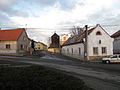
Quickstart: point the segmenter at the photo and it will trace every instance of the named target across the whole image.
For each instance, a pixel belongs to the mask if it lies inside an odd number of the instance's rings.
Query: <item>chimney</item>
[[[100,24],[96,24],[96,26],[100,26]]]

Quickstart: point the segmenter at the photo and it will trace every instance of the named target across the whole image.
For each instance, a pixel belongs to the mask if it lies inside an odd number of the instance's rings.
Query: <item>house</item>
[[[24,28],[20,28],[16,29],[12,29],[4,30],[0,30],[0,54],[11,55],[23,55],[27,53],[28,52],[29,40],[26,32]]]
[[[47,50],[47,45],[43,44],[45,43],[39,42],[35,42],[35,50]]]
[[[69,37],[68,34],[64,34],[60,35],[60,45],[63,45],[64,43],[68,38]]]
[[[113,39],[114,37],[113,48],[113,53],[116,54],[120,54],[120,30],[119,30],[112,35],[111,36]]]
[[[99,58],[108,56],[113,55],[113,38],[111,38],[109,34],[108,34],[98,23],[95,27],[88,30],[87,31],[85,30],[80,34],[70,37],[62,46],[62,54],[76,58],[83,60],[92,60],[99,59]]]
[[[51,43],[48,47],[48,51],[50,52],[54,52],[59,53],[60,51],[60,41],[59,37],[55,32],[51,37]]]

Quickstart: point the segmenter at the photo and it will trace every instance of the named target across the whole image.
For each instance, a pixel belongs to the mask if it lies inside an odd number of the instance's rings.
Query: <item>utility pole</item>
[[[88,25],[85,25],[85,35],[84,48],[84,60],[87,61],[89,60],[88,53]]]

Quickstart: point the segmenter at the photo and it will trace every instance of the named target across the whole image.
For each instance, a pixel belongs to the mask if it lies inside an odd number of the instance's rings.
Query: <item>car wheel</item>
[[[107,64],[109,64],[111,62],[107,60],[106,63]]]

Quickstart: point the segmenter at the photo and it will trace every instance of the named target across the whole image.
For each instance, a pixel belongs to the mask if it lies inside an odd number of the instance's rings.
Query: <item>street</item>
[[[84,80],[83,81],[87,84],[85,85],[89,85],[88,86],[95,89],[96,90],[120,90],[120,64],[103,64],[100,62],[83,62],[76,59],[71,58],[67,57],[57,54],[52,53],[48,53],[48,54],[42,57],[23,57],[7,56],[0,56],[0,59],[5,59],[13,61],[23,62],[25,63],[41,65],[47,67],[56,69],[60,70],[65,73],[79,78]]]

